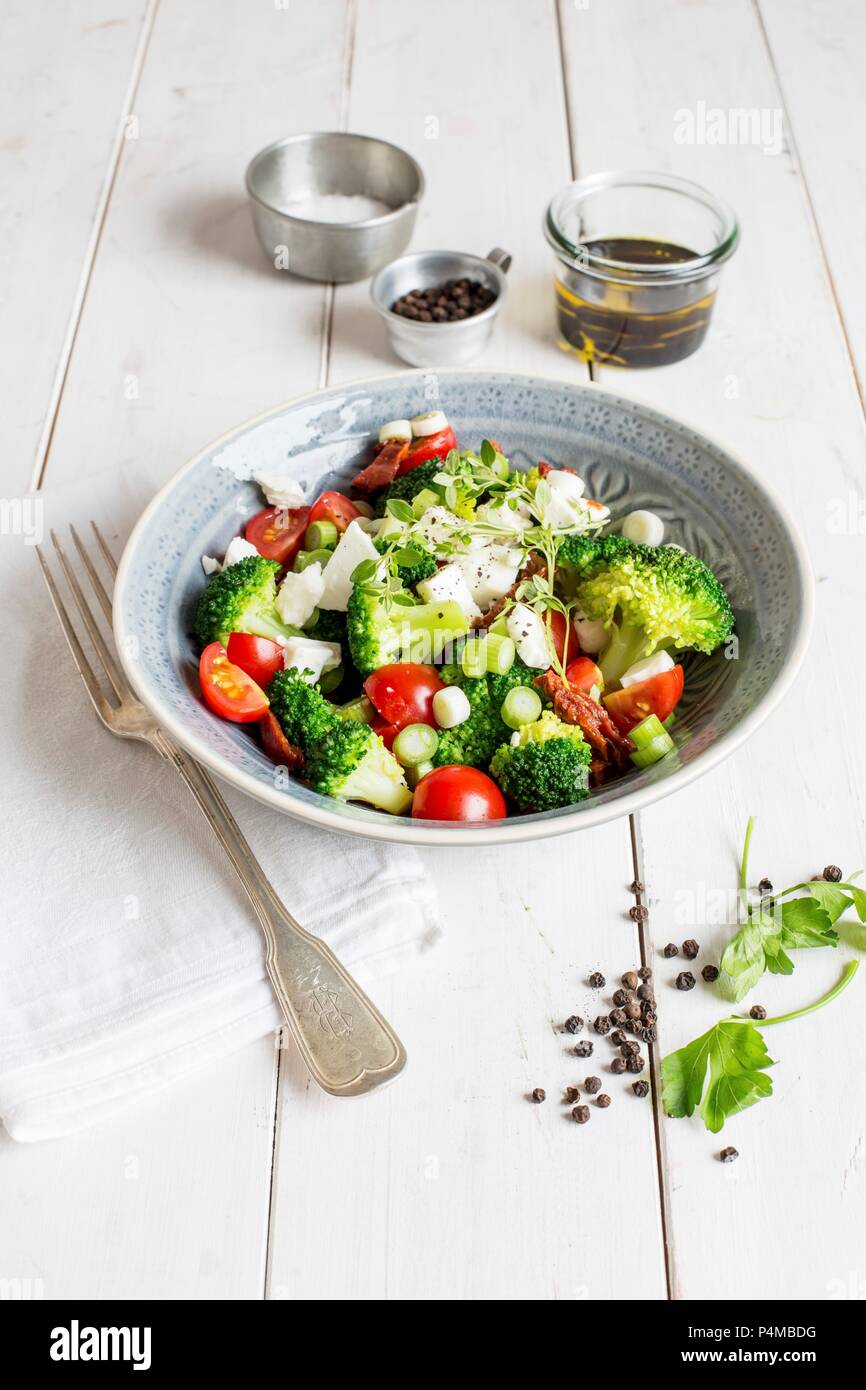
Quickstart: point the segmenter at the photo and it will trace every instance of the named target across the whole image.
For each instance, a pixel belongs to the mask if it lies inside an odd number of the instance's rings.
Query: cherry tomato
[[[226,650],[220,642],[213,642],[206,647],[201,655],[199,673],[202,694],[207,704],[221,717],[234,722],[244,723],[258,720],[267,709],[269,703],[263,691],[240,667],[229,661]]]
[[[284,662],[283,648],[277,643],[265,638],[243,633],[231,633],[226,648],[229,661],[238,666],[260,686],[265,689],[278,669],[282,669]]]
[[[415,662],[401,662],[384,665],[372,673],[364,683],[364,690],[386,723],[392,725],[396,731],[411,723],[424,723],[436,728],[432,707],[433,696],[445,686],[433,666]]]
[[[414,818],[455,821],[479,821],[503,819],[508,813],[503,795],[494,781],[480,770],[464,765],[445,765],[427,773],[418,783],[413,799],[412,814]]]
[[[612,693],[603,697],[603,702],[618,728],[626,735],[633,727],[651,714],[655,714],[661,722],[668,718],[682,696],[684,684],[683,667],[677,664],[671,669],[624,689]]]
[[[276,561],[285,566],[290,565],[301,548],[311,509],[304,507],[293,509],[268,507],[251,518],[245,529],[245,537],[259,552],[264,558]]]
[[[443,462],[450,450],[457,448],[457,441],[453,429],[449,426],[435,434],[413,440],[405,457],[401,460],[398,476],[402,475],[432,458],[439,457]]]
[[[604,686],[604,681],[601,671],[595,662],[589,656],[580,656],[569,664],[566,670],[566,678],[569,685],[578,693],[589,694],[596,685],[600,692]]]
[[[545,621],[550,620],[550,632],[557,658],[561,665],[565,665],[568,655],[576,650],[577,644],[573,634],[570,630],[570,624],[564,615],[558,610],[551,610],[543,616]]]
[[[388,723],[381,718],[377,718],[373,722],[371,726],[373,732],[379,736],[383,741],[388,751],[392,750],[394,740],[399,731],[397,727]]]
[[[362,514],[349,498],[336,491],[326,491],[315,502],[309,512],[308,525],[318,520],[327,520],[333,522],[339,534],[345,531],[351,522]]]

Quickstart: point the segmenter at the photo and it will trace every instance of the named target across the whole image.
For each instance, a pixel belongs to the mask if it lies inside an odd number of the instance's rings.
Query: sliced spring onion
[[[665,731],[661,723],[655,714],[651,714],[629,731],[629,736],[637,750],[647,747],[655,739],[663,736]]]
[[[433,771],[433,764],[430,762],[424,762],[414,766],[405,768],[405,777],[408,785],[413,791],[417,786],[419,781],[429,772]]]
[[[342,705],[336,707],[336,711],[342,718],[365,724],[372,724],[376,717],[376,710],[372,703],[367,696],[363,694]]]
[[[336,525],[332,521],[325,519],[315,521],[308,526],[304,538],[306,550],[313,552],[322,549],[331,551],[336,547],[338,536]]]
[[[404,767],[413,767],[430,761],[438,744],[438,735],[435,729],[425,724],[416,723],[405,726],[394,738],[393,747],[393,754]]]
[[[632,761],[638,768],[646,768],[659,761],[675,747],[670,735],[662,729],[661,735],[655,737],[648,743],[630,755]]]
[[[464,644],[461,655],[461,664],[464,674],[469,677],[479,678],[487,674],[487,638],[468,638]]]
[[[440,496],[429,488],[424,488],[415,495],[411,505],[415,518],[420,519],[426,511],[432,507],[440,504],[441,500]]]
[[[489,672],[502,675],[507,673],[513,665],[516,655],[516,650],[514,642],[509,636],[496,633],[488,633],[486,640],[486,668]]]
[[[675,712],[671,712],[668,716],[662,723],[663,729],[669,732],[673,726],[676,720]]]
[[[297,553],[292,567],[294,572],[302,572],[310,564],[317,562],[324,568],[332,556],[333,551],[325,549],[306,550],[302,549]]]
[[[542,701],[537,691],[528,686],[515,686],[507,695],[501,708],[501,716],[504,722],[509,728],[517,730],[525,724],[531,723],[540,717],[542,706]]]
[[[467,720],[471,712],[470,702],[464,691],[459,686],[450,686],[435,692],[432,702],[433,713],[440,728],[449,729],[458,726]]]

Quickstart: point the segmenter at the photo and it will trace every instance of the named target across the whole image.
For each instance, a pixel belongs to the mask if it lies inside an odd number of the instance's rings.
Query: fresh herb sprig
[[[697,1039],[664,1058],[661,1065],[662,1103],[665,1113],[672,1118],[691,1116],[698,1107],[707,1129],[718,1134],[727,1119],[772,1094],[772,1080],[765,1072],[775,1063],[770,1057],[761,1034],[751,1019],[735,1015],[721,1020]],[[819,1000],[792,1012],[763,1020],[762,1028],[792,1021],[826,1006],[847,988],[860,964],[852,960],[845,968],[837,984]]]
[[[861,922],[866,923],[866,890],[852,882],[833,883],[820,880],[797,884],[762,899],[756,904],[747,900],[748,858],[756,818],[749,817],[740,868],[740,900],[745,917],[742,926],[727,944],[720,962],[719,990],[723,996],[737,1003],[753,989],[765,972],[784,975],[793,974],[794,964],[788,954],[790,950],[837,946],[839,937],[834,924],[853,905]]]

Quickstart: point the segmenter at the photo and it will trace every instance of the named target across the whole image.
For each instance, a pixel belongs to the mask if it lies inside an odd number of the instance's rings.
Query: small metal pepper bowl
[[[484,257],[453,251],[425,251],[404,255],[379,271],[371,285],[371,301],[385,323],[390,345],[397,356],[410,365],[422,367],[440,367],[459,366],[475,358],[488,343],[507,291],[506,273],[511,264],[511,255],[497,246]],[[392,305],[412,290],[429,288],[462,277],[477,280],[495,294],[493,302],[478,314],[457,321],[443,322],[425,322],[404,317],[393,310]]]

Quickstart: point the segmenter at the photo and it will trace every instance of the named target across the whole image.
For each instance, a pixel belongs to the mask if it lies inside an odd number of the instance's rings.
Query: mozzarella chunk
[[[673,668],[675,663],[666,651],[659,651],[649,657],[644,658],[633,664],[621,677],[621,686],[626,688],[661,674]]]
[[[262,471],[254,475],[254,479],[261,489],[269,505],[285,509],[294,509],[304,505],[304,491],[296,480],[285,476]]]
[[[416,533],[420,535],[431,545],[436,545],[448,541],[451,537],[454,530],[464,527],[466,523],[445,507],[440,505],[434,505],[427,509],[413,528]]]
[[[259,555],[258,549],[243,537],[238,536],[233,538],[229,544],[222,565],[223,570],[227,569],[245,558]]]
[[[466,721],[471,713],[471,708],[469,700],[464,691],[459,686],[451,686],[438,691],[433,695],[432,705],[433,713],[439,727],[443,729],[453,728]]]
[[[378,432],[378,439],[381,444],[395,439],[401,441],[410,442],[412,438],[412,426],[409,420],[402,419],[388,422],[382,425]]]
[[[592,655],[598,654],[608,643],[610,634],[603,623],[599,620],[594,620],[584,616],[576,614],[573,618],[573,626],[582,652]]]
[[[370,537],[365,532],[356,517],[343,533],[325,569],[323,587],[317,606],[329,610],[346,611],[353,586],[351,576],[360,563],[366,559],[378,561],[380,557]]]
[[[466,553],[456,557],[454,562],[459,568],[475,603],[482,612],[486,612],[494,602],[508,592],[516,581],[523,559],[523,553],[518,547],[499,545],[486,545],[479,547],[473,547]]]
[[[524,604],[518,603],[507,613],[506,624],[508,634],[514,641],[518,656],[529,667],[546,669],[551,663],[551,653],[545,624],[543,620],[535,611]]]
[[[436,603],[454,600],[470,620],[481,615],[481,611],[475,601],[458,564],[450,563],[416,585],[417,592],[425,602]]]
[[[622,523],[622,535],[631,541],[653,546],[660,546],[664,538],[664,523],[658,515],[651,511],[639,509],[627,514]]]
[[[491,503],[484,503],[476,509],[476,516],[479,521],[500,526],[517,535],[537,524],[525,501],[520,501],[515,509],[505,505],[495,505]]]
[[[221,571],[222,567],[221,562],[215,558],[207,555],[202,555],[201,562],[204,573],[209,577]]]
[[[324,573],[321,563],[315,562],[310,564],[301,572],[290,571],[285,577],[277,593],[276,608],[283,622],[290,626],[303,627],[309,620],[318,604],[324,589]]]
[[[423,438],[432,436],[448,428],[448,420],[442,411],[432,411],[415,416],[411,421],[412,434],[417,438]]]
[[[317,682],[323,673],[335,668],[341,664],[342,654],[339,643],[320,641],[301,636],[297,637],[292,636],[286,642],[284,648],[284,665],[286,669],[295,668],[300,672],[305,673],[305,679],[311,684]]]

